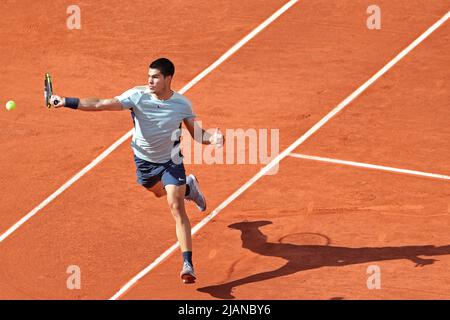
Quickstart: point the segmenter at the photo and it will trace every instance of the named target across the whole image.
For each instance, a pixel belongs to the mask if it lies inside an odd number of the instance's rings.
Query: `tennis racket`
[[[50,74],[46,73],[45,76],[44,94],[46,106],[48,108],[52,107],[52,105],[50,101],[50,99],[53,93],[52,84],[52,80]],[[54,102],[55,105],[59,103],[58,99],[57,101],[56,99]]]

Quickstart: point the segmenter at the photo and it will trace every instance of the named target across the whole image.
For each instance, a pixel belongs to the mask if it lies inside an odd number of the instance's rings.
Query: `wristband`
[[[65,100],[65,104],[64,106],[68,108],[77,109],[79,105],[80,100],[81,99],[77,98],[66,97]]]

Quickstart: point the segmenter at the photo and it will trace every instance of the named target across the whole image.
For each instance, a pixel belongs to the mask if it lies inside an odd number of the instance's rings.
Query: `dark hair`
[[[174,65],[169,59],[165,58],[159,58],[151,63],[148,68],[154,69],[158,69],[164,77],[169,76],[173,76],[175,72],[175,67]]]

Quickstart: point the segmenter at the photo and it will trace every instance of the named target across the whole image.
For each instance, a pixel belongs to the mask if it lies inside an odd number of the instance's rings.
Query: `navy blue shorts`
[[[172,185],[180,186],[186,184],[186,178],[185,169],[183,163],[179,164],[175,164],[171,160],[165,163],[153,163],[139,158],[134,155],[134,158],[136,166],[137,179],[137,183],[147,188],[150,188],[157,184],[160,181],[162,181],[163,186]]]

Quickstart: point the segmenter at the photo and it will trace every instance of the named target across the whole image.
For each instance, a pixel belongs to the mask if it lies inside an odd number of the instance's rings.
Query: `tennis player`
[[[180,150],[181,128],[183,122],[193,138],[203,144],[213,144],[220,148],[225,140],[219,130],[211,134],[202,129],[195,120],[196,116],[193,112],[191,103],[187,98],[171,89],[171,83],[175,70],[174,64],[166,58],[161,58],[152,62],[149,67],[148,80],[148,86],[135,87],[114,98],[109,99],[89,98],[84,99],[52,95],[50,99],[51,105],[57,108],[64,107],[85,111],[113,111],[130,110],[134,125],[134,131],[131,144],[136,166],[137,182],[158,197],[167,197],[168,204],[176,223],[176,232],[183,258],[183,265],[180,275],[184,283],[193,283],[196,279],[192,258],[192,248],[191,225],[185,209],[185,200],[193,201],[201,212],[206,210],[206,202],[205,197],[201,191],[197,178],[192,174],[186,177],[185,171]],[[193,134],[197,131],[202,134]]]

